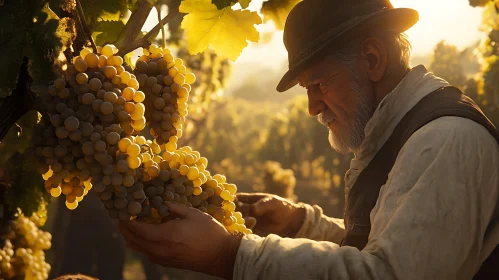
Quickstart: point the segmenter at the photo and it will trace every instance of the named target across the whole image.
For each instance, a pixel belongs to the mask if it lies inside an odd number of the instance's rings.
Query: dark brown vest
[[[366,246],[371,227],[370,220],[370,214],[378,199],[380,189],[387,181],[388,175],[394,164],[397,156],[404,144],[414,132],[433,120],[446,116],[456,116],[470,119],[484,126],[496,139],[499,144],[499,133],[492,123],[485,116],[479,108],[471,99],[464,95],[455,87],[447,86],[433,92],[426,96],[407,113],[396,126],[392,134],[365,169],[361,173],[352,187],[345,202],[345,235],[341,245],[357,247],[360,251]],[[499,247],[496,247],[475,276],[474,279],[499,279]]]

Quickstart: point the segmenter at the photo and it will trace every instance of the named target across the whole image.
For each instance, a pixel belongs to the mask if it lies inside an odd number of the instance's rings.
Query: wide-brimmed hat
[[[283,77],[277,87],[277,91],[282,92],[287,90],[296,85],[298,75],[318,60],[332,53],[354,39],[367,32],[375,30],[390,30],[400,33],[405,31],[414,25],[419,19],[418,12],[412,9],[404,8],[394,8],[389,0],[304,0],[294,7],[287,18],[284,30],[284,43],[288,53],[289,69]]]

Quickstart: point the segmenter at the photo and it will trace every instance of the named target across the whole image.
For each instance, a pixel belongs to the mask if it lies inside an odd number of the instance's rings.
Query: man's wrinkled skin
[[[144,222],[136,221],[120,222],[119,228],[131,248],[146,255],[151,262],[167,267],[172,267],[196,271],[220,277],[227,278],[225,274],[231,274],[232,268],[227,266],[234,261],[228,259],[232,245],[239,246],[240,238],[231,234],[217,221],[213,217],[194,208],[189,208],[181,204],[167,203],[171,213],[179,219],[160,224],[148,224]]]

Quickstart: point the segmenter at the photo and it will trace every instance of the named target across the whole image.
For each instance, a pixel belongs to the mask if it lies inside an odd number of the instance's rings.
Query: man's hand
[[[262,193],[239,193],[241,194],[236,194],[238,202],[236,204],[236,210],[241,212],[246,219],[247,216],[256,218],[257,222],[253,230],[254,233],[261,236],[266,236],[269,234],[276,234],[282,237],[294,237],[303,224],[305,216],[305,209],[294,203],[281,197],[274,195]]]
[[[120,222],[120,230],[131,248],[146,255],[151,262],[169,267],[192,270],[232,280],[233,267],[241,238],[231,234],[217,221],[209,215],[198,210],[174,203],[168,203],[170,212],[180,218],[160,224],[149,224],[138,221]]]

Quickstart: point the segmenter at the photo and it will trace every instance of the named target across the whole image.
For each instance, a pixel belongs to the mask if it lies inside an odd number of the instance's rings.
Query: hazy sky
[[[464,47],[474,42],[482,36],[478,29],[481,21],[482,8],[473,8],[468,5],[468,0],[392,0],[394,7],[404,7],[416,9],[420,15],[420,20],[416,25],[406,32],[413,45],[413,55],[428,54],[438,42],[443,39],[460,47]],[[275,32],[271,42],[266,44],[252,44],[244,51],[235,64],[235,66],[242,65],[248,62],[260,61],[262,66],[266,66],[276,68],[283,63],[287,63],[287,54],[282,41],[282,32]],[[274,30],[272,22],[257,27],[262,32]],[[258,9],[263,0],[253,0],[250,5],[250,9]]]
[[[413,46],[413,55],[424,55],[432,52],[433,48],[440,40],[444,40],[461,48],[468,46],[483,36],[479,29],[483,9],[470,7],[467,0],[392,0],[394,7],[404,7],[416,9],[420,15],[420,20],[416,25],[406,32]],[[233,88],[245,80],[248,74],[271,68],[276,71],[283,65],[287,65],[287,54],[282,41],[282,31],[276,31],[272,22],[256,26],[261,34],[273,33],[271,40],[266,43],[250,43],[235,63],[233,69],[233,78],[229,82],[229,88]],[[153,9],[144,27],[145,32],[157,24],[157,14]],[[258,11],[263,0],[252,0],[248,9]],[[163,14],[167,13],[165,8]]]

